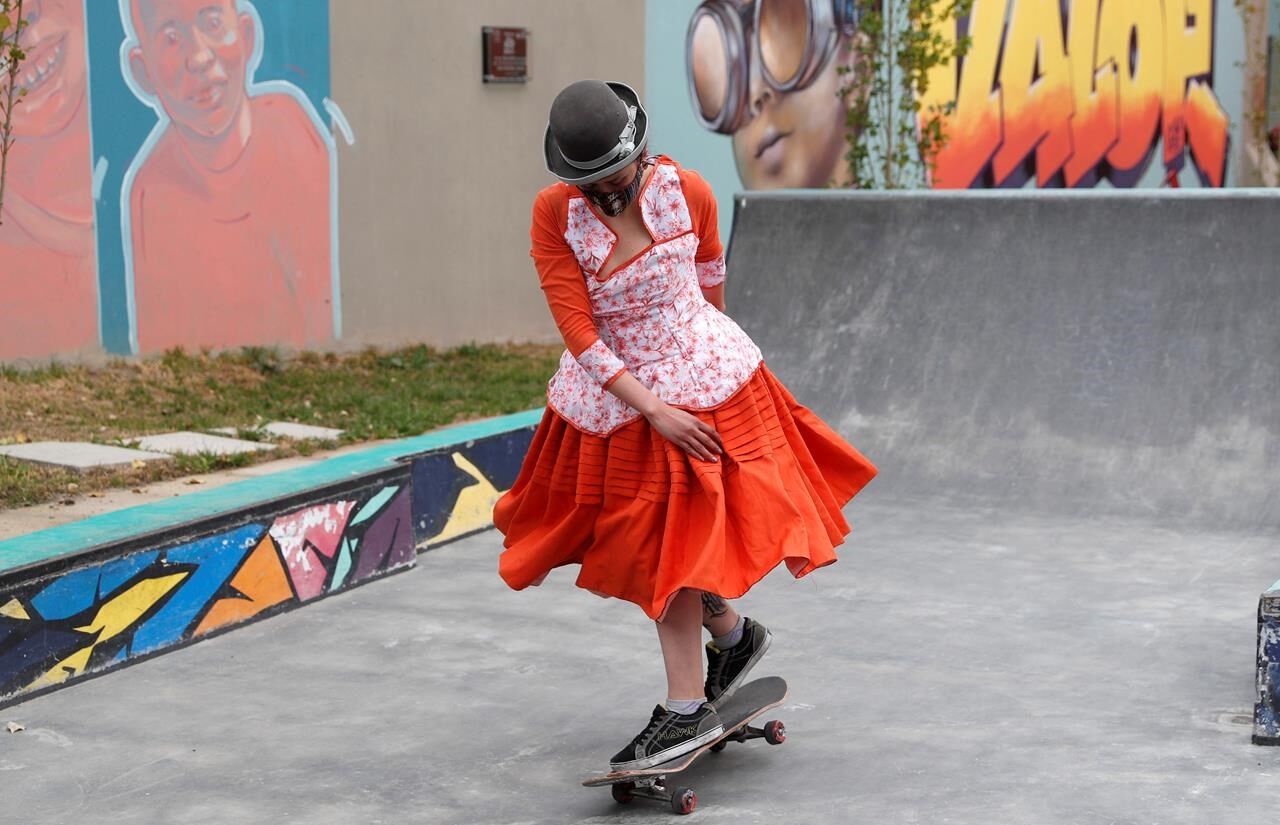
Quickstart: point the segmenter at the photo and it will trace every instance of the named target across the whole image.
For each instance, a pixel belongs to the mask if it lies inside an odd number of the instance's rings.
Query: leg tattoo
[[[729,609],[728,605],[722,598],[715,594],[704,591],[701,596],[703,608],[703,624],[707,625],[714,619],[725,614]]]

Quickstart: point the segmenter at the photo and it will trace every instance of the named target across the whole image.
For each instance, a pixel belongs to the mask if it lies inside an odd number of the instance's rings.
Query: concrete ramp
[[[730,312],[760,344],[768,362],[795,394],[853,440],[881,469],[874,495],[940,497],[952,503],[1081,515],[1116,514],[1230,529],[1280,527],[1280,195],[1259,190],[1224,192],[753,193],[737,197],[727,290]]]

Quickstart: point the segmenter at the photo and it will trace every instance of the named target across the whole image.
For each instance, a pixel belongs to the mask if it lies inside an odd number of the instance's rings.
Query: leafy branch
[[[17,83],[21,64],[27,56],[20,44],[21,35],[28,22],[24,17],[23,0],[0,0],[0,211],[3,205],[8,157],[14,142],[12,117],[14,108],[27,93],[27,89],[19,87]],[[0,225],[4,221],[0,212]]]
[[[839,93],[847,106],[846,137],[850,147],[844,156],[856,188],[927,188],[939,153],[946,144],[945,119],[954,112],[955,101],[925,108],[921,102],[928,89],[930,70],[961,58],[969,49],[970,37],[955,38],[947,31],[969,12],[975,0],[856,0],[861,13],[858,32],[852,40],[852,65],[837,68],[844,77]]]

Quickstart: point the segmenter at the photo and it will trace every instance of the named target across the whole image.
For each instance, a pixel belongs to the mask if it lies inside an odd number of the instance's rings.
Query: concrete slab
[[[121,447],[83,442],[35,442],[35,443],[0,446],[0,455],[34,463],[82,472],[90,469],[129,466],[135,461],[171,461],[171,455],[158,451],[129,449]]]
[[[221,455],[227,455],[275,449],[273,444],[245,440],[194,432],[175,432],[138,438],[139,445],[145,449],[174,454],[186,454],[207,453]]]
[[[1280,750],[1249,745],[1253,660],[1240,655],[1252,642],[1257,579],[1273,571],[1272,541],[1227,533],[1180,533],[1135,521],[954,509],[878,499],[873,486],[849,512],[856,530],[839,563],[798,582],[775,572],[740,604],[775,631],[775,644],[755,673],[784,675],[791,683],[785,746],[735,745],[683,775],[700,796],[697,821],[833,825],[854,822],[1032,825],[1252,823],[1271,819],[1280,787]],[[0,718],[27,726],[21,733],[0,733],[5,806],[31,825],[72,822],[88,809],[102,822],[223,822],[592,824],[669,821],[659,808],[617,807],[606,791],[577,785],[638,730],[666,691],[653,626],[630,604],[598,599],[572,586],[573,570],[556,571],[542,588],[514,594],[495,575],[501,537],[491,532],[427,553],[415,570],[5,710]]]
[[[336,440],[342,436],[343,430],[303,424],[292,422],[269,422],[261,428],[265,432],[278,437],[300,440]]]
[[[294,422],[271,422],[257,428],[258,431],[281,438],[287,438],[297,440],[335,440],[343,434],[344,430],[301,424]],[[243,429],[236,427],[221,427],[209,429],[210,433],[231,437],[237,437]]]

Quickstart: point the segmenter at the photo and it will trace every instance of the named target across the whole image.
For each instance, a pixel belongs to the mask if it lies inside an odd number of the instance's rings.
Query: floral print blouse
[[[601,281],[597,276],[618,242],[615,234],[597,216],[577,188],[558,183],[540,192],[534,204],[531,251],[548,303],[568,348],[548,386],[548,406],[583,432],[604,436],[639,417],[639,413],[605,389],[625,370],[667,403],[687,409],[710,409],[724,402],[750,378],[762,360],[761,352],[739,326],[707,301],[700,290],[722,283],[726,275],[723,251],[718,235],[715,199],[706,180],[664,156],[657,156],[653,173],[638,195],[642,217],[654,243]]]

